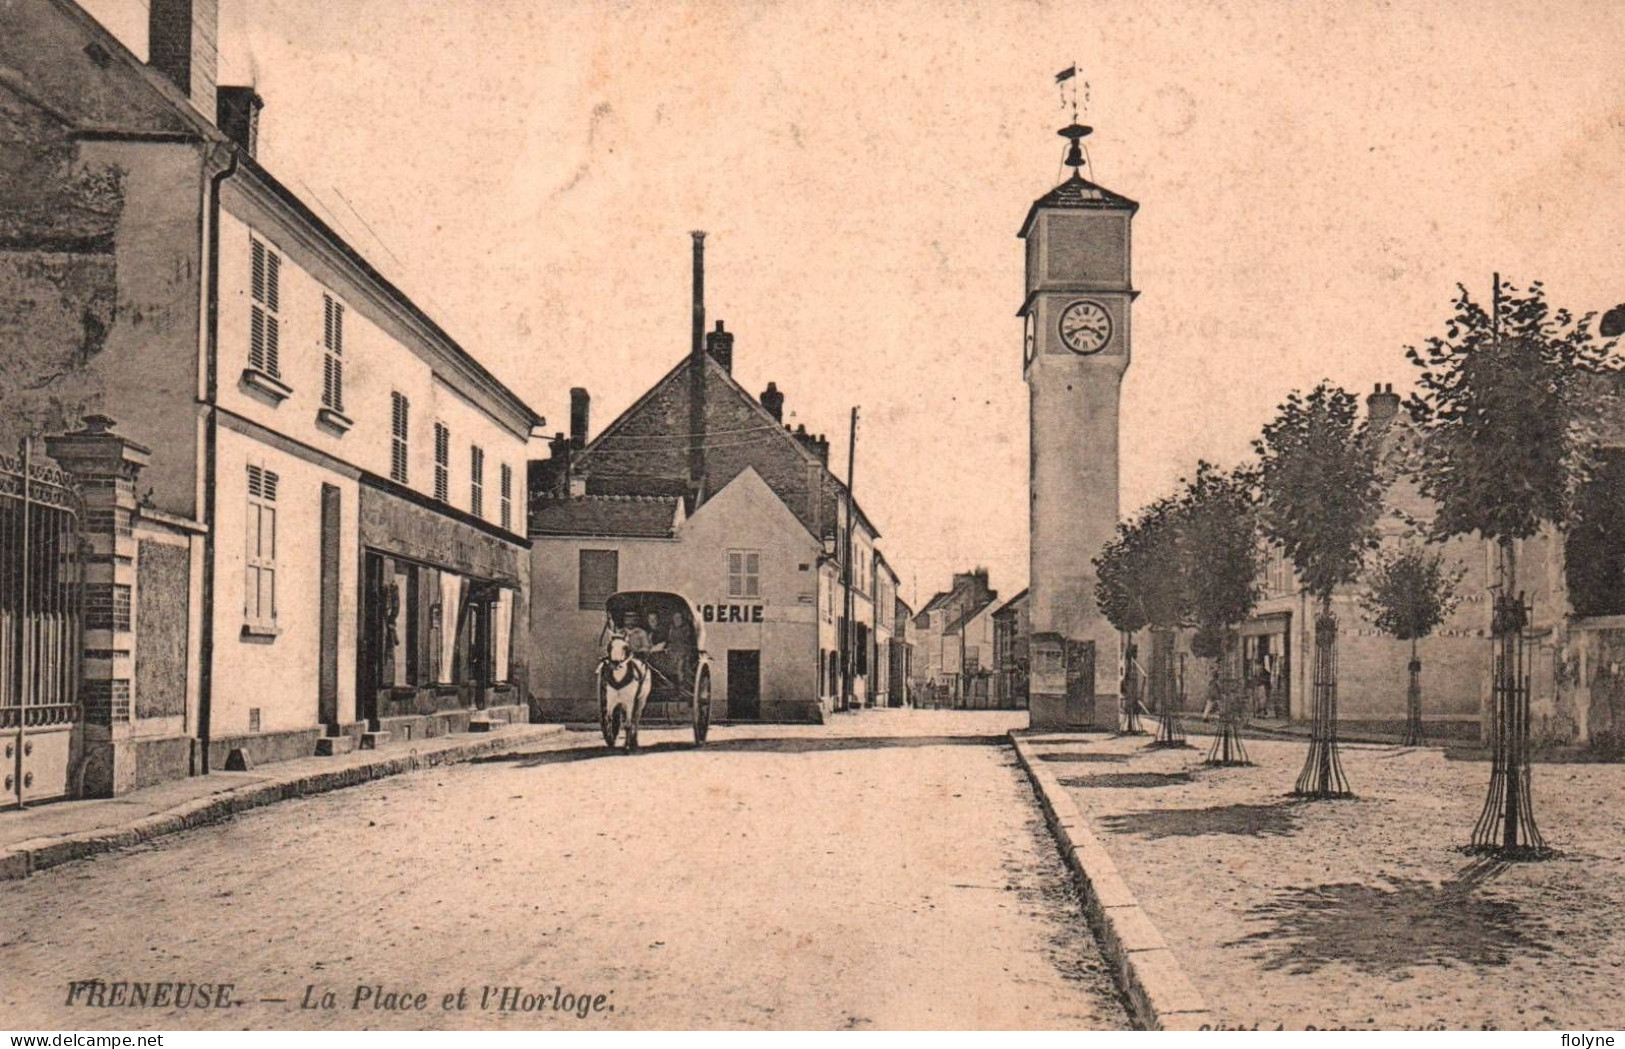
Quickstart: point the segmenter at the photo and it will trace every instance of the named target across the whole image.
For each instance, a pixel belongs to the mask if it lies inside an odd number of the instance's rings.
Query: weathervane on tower
[[[1072,115],[1071,124],[1059,130],[1059,135],[1069,140],[1069,146],[1065,155],[1064,164],[1073,168],[1074,177],[1082,178],[1081,169],[1088,165],[1087,156],[1081,144],[1083,139],[1092,133],[1093,127],[1080,124],[1080,110],[1078,100],[1077,63],[1056,74],[1056,82],[1062,94],[1061,104],[1064,109],[1068,104],[1065,85],[1071,84],[1070,106]],[[1088,100],[1088,85],[1085,81],[1085,104]]]

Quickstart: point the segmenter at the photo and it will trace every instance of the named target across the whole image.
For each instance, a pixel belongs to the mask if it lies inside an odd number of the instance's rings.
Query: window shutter
[[[274,316],[266,316],[265,324],[264,371],[274,377],[279,376],[279,320]]]
[[[442,423],[437,422],[434,427],[435,439],[435,464],[434,495],[437,500],[443,502],[449,501],[449,429]]]
[[[251,327],[250,366],[257,370],[265,372],[265,314],[259,306],[252,306],[251,311]]]
[[[279,280],[280,258],[275,252],[265,251],[266,270],[265,275],[265,301],[270,310],[275,311],[279,310]]]
[[[409,403],[407,398],[398,392],[392,392],[392,441],[391,474],[392,479],[400,483],[407,483],[408,476]]]
[[[266,254],[263,244],[254,239],[251,243],[251,291],[253,300],[262,303],[266,302]]]

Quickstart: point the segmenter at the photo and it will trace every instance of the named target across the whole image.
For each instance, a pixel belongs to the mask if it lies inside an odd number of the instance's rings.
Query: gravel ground
[[[1128,1021],[1026,781],[1002,737],[1010,716],[898,711],[842,716],[826,727],[717,727],[704,751],[693,751],[680,731],[646,732],[639,756],[606,755],[599,740],[576,733],[517,758],[435,769],[259,810],[230,821],[0,886],[0,1014],[6,1026],[43,1029],[263,1027],[334,1028],[1126,1028]],[[232,982],[243,1005],[223,1010],[103,1009],[64,1005],[72,979]],[[601,1011],[582,1018],[555,1008],[507,1013],[479,1007],[483,987],[517,985],[528,993],[604,995]],[[427,996],[423,1011],[352,1010],[358,985]],[[335,992],[335,1009],[300,1009],[307,987]],[[444,997],[467,987],[466,1009],[443,1010]]]
[[[1356,800],[1303,802],[1287,797],[1304,759],[1306,743],[1247,741],[1253,768],[1204,768],[1204,750],[1145,750],[1146,738],[1103,737],[1041,750],[1094,825],[1097,835],[1213,1010],[1229,1026],[1276,1028],[1620,1029],[1625,1020],[1625,767],[1614,765],[1537,765],[1532,773],[1536,816],[1543,835],[1562,855],[1545,863],[1497,864],[1460,853],[1482,806],[1489,775],[1488,763],[1448,761],[1436,750],[1344,745],[1343,760]]]

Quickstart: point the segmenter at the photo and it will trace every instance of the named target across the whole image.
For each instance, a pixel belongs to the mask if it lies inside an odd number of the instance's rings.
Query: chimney
[[[706,235],[705,231],[690,231],[693,242],[692,251],[692,324],[691,355],[697,359],[703,351],[704,326],[705,320],[704,297],[704,240]]]
[[[731,373],[734,335],[725,330],[723,320],[716,320],[715,330],[706,335],[706,352],[720,364],[724,371]]]
[[[1374,427],[1384,427],[1397,416],[1402,399],[1392,391],[1392,384],[1375,384],[1373,392],[1367,397],[1368,423]]]
[[[216,95],[218,12],[218,0],[149,0],[149,63],[187,95],[193,106],[205,119],[214,120],[218,117]]]
[[[589,426],[590,395],[585,388],[576,387],[570,390],[570,445],[577,450],[583,449],[587,441]]]
[[[782,418],[784,399],[783,393],[778,390],[775,382],[769,382],[768,386],[759,396],[760,403],[776,421],[782,422]]]
[[[256,156],[259,113],[265,103],[252,87],[240,86],[221,86],[217,90],[218,105],[217,126],[251,158]]]
[[[705,497],[705,451],[704,447],[707,411],[706,398],[706,370],[704,362],[704,241],[706,234],[702,231],[692,231],[693,247],[693,313],[690,363],[688,472],[691,497],[690,512],[698,508]]]

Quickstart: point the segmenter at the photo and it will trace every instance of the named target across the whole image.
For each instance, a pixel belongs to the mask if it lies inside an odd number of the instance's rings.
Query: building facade
[[[0,297],[30,305],[6,351],[15,361],[10,433],[78,431],[57,445],[65,459],[125,462],[121,483],[140,487],[139,501],[113,510],[188,535],[188,593],[170,646],[185,665],[183,698],[154,707],[137,696],[143,678],[120,633],[137,629],[162,587],[139,585],[142,557],[165,558],[158,544],[127,556],[113,550],[106,592],[118,612],[87,673],[103,674],[84,715],[107,740],[82,758],[94,794],[190,773],[342,749],[389,734],[430,734],[465,726],[482,710],[523,717],[524,660],[511,643],[526,606],[528,542],[523,536],[524,472],[530,431],[541,419],[255,159],[261,101],[252,90],[215,85],[213,0],[152,0],[152,65],[142,63],[71,0],[45,0],[0,11],[0,32],[15,73],[0,84],[4,136],[44,166],[6,184],[24,200],[0,256]]]
[[[595,668],[602,655],[605,599],[618,591],[674,592],[691,602],[713,665],[713,720],[820,721],[833,707],[818,691],[829,637],[819,610],[838,596],[822,569],[823,546],[752,468],[747,468],[688,516],[681,496],[548,495],[536,499],[532,516],[532,645],[535,655],[530,678],[540,718],[565,722],[598,721]],[[651,711],[651,718],[687,717],[687,711]]]
[[[778,536],[766,551],[810,541],[817,549],[792,561],[797,586],[781,588],[771,614],[792,616],[797,627],[808,626],[806,646],[796,634],[793,674],[776,675],[773,682],[795,681],[795,693],[763,679],[761,703],[742,699],[734,708],[742,720],[757,706],[762,716],[810,718],[876,701],[877,618],[875,614],[877,574],[887,578],[880,586],[896,586],[889,568],[877,573],[878,531],[828,466],[829,444],[822,436],[783,424],[784,393],[772,382],[756,398],[733,377],[734,337],[719,320],[712,331],[704,331],[703,234],[695,234],[695,319],[689,354],[590,441],[585,391],[575,399],[571,435],[555,437],[551,458],[531,464],[539,517],[532,531],[541,542],[548,515],[566,513],[555,506],[568,499],[634,496],[681,500],[688,523],[682,528],[684,554],[666,568],[637,574],[640,580],[668,577],[696,591],[684,594],[698,606],[707,603],[699,594],[714,593],[713,566],[726,562],[730,548],[722,528],[713,533],[694,523],[719,519],[704,508],[748,474],[743,491],[764,487],[798,525],[791,538]],[[804,650],[817,654],[803,673]],[[547,610],[549,598],[539,595],[537,608]],[[536,625],[538,641],[547,634],[546,624]],[[740,661],[754,647],[742,643]]]

